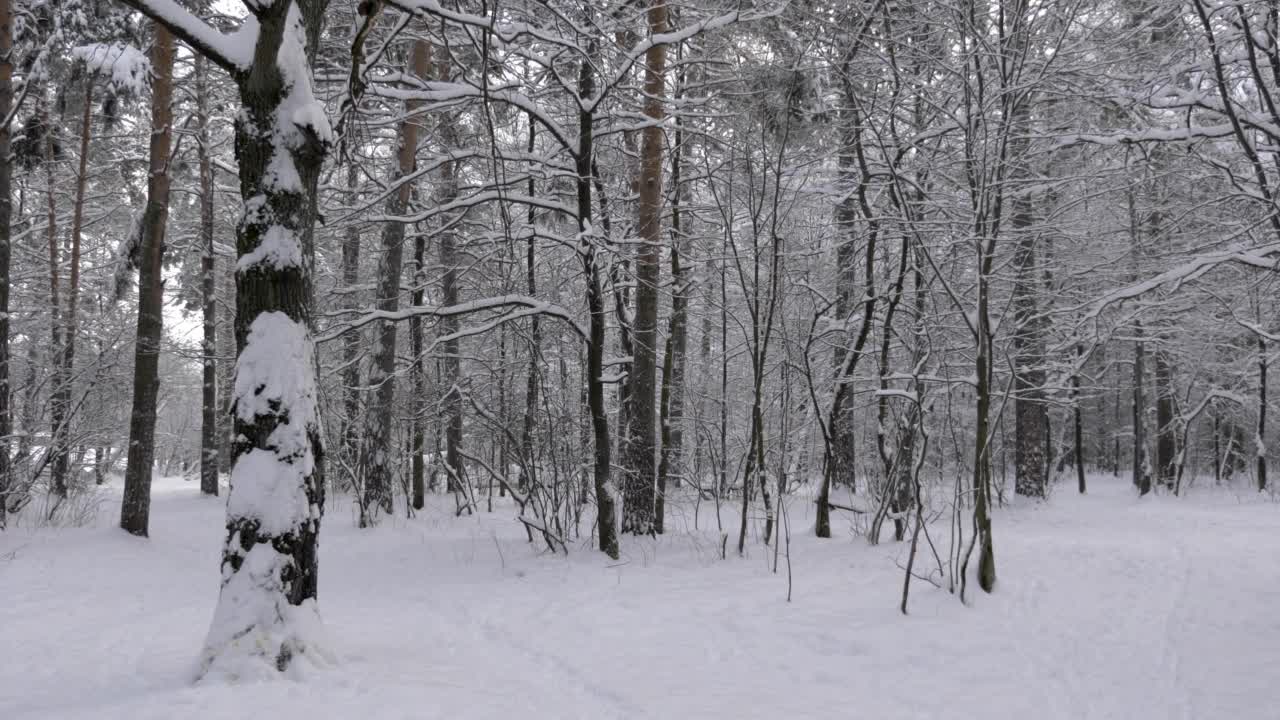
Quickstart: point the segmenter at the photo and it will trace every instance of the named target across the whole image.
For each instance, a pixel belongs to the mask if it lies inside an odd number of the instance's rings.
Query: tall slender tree
[[[163,286],[162,268],[170,189],[169,162],[172,143],[172,116],[174,43],[172,34],[158,22],[155,26],[150,57],[153,71],[151,126],[147,204],[142,221],[139,260],[138,306],[134,369],[133,399],[124,492],[122,503],[120,526],[133,535],[147,536],[149,531],[150,489],[154,462],[156,413],[159,387],[159,358],[163,333]]]
[[[632,338],[634,356],[629,377],[629,431],[627,436],[622,531],[638,535],[655,534],[656,451],[657,327],[659,282],[661,278],[663,154],[665,135],[662,128],[667,45],[654,42],[645,54],[644,113],[649,123],[642,133],[639,193],[639,248],[634,258],[636,285]],[[667,0],[651,0],[647,14],[650,35],[656,37],[667,31]]]

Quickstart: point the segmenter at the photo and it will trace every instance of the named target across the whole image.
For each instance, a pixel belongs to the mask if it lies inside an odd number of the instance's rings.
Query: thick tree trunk
[[[12,205],[11,200],[12,161],[10,155],[11,138],[10,125],[3,120],[9,117],[13,102],[13,89],[12,80],[13,66],[11,54],[13,42],[11,0],[0,0],[0,530],[5,527],[10,488],[14,486],[10,456],[12,427],[12,406],[10,400],[10,370],[9,321]]]
[[[124,1],[166,25],[187,43],[229,71],[241,95],[235,142],[245,212],[237,228],[236,313],[235,333],[238,351],[233,396],[234,436],[220,595],[200,662],[200,672],[240,679],[273,675],[303,658],[323,659],[312,638],[319,621],[316,605],[318,533],[323,512],[323,457],[317,410],[316,369],[311,328],[313,239],[318,174],[333,136],[322,107],[313,97],[307,43],[319,33],[325,0],[288,0],[250,5],[258,26],[251,57],[228,58],[172,18],[172,8],[145,0]]]
[[[666,44],[654,44],[646,53],[644,112],[651,124],[644,129],[642,139],[639,196],[639,247],[635,257],[636,298],[632,337],[634,357],[629,376],[629,429],[626,447],[626,468],[622,531],[638,535],[655,534],[656,457],[655,412],[657,368],[657,325],[662,225],[662,186],[664,133],[660,123],[664,115],[663,103]],[[652,0],[648,12],[649,30],[653,36],[667,31],[667,8],[665,0]]]
[[[1042,396],[1045,382],[1043,333],[1045,325],[1039,315],[1037,294],[1040,288],[1029,199],[1020,196],[1012,199],[1011,229],[1015,233],[1013,307],[1014,330],[1013,343],[1015,438],[1015,490],[1018,495],[1043,499],[1047,492],[1049,459],[1047,449],[1049,435],[1047,411]]]
[[[202,314],[202,411],[200,477],[201,493],[208,495],[218,496],[219,458],[222,440],[219,430],[219,395],[218,391],[216,257],[214,238],[214,186],[210,152],[208,78],[207,59],[197,54],[195,61],[195,72],[197,103],[197,142],[200,182],[200,226]]]
[[[361,466],[364,481],[360,520],[361,528],[376,523],[378,510],[391,514],[393,510],[392,460],[392,421],[396,398],[396,358],[398,322],[385,320],[379,323],[369,379],[376,395],[364,433]],[[376,306],[379,311],[394,313],[399,309],[402,264],[406,224],[401,222],[387,222],[382,227],[382,253],[379,261]],[[399,127],[398,167],[393,182],[401,182],[388,201],[388,214],[392,216],[404,215],[409,206],[412,184],[406,180],[415,170],[420,117],[416,117],[420,101],[405,101],[405,116]],[[414,42],[410,62],[412,75],[422,79],[428,79],[431,54],[428,42],[419,40]]]
[[[130,534],[148,536],[150,493],[155,447],[156,412],[159,384],[159,354],[163,328],[163,290],[162,261],[168,212],[170,186],[168,162],[172,141],[172,95],[174,40],[171,33],[156,23],[150,58],[153,71],[152,108],[147,205],[144,214],[139,254],[140,260],[132,411],[120,526]]]

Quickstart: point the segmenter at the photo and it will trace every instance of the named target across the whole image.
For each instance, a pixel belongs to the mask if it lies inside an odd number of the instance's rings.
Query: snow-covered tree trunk
[[[169,0],[124,0],[170,29],[193,49],[231,73],[242,101],[235,125],[235,146],[244,209],[237,228],[236,307],[237,365],[232,395],[234,423],[231,478],[221,570],[221,591],[200,661],[200,674],[244,679],[265,676],[324,659],[316,604],[318,537],[323,510],[323,471],[312,325],[311,254],[318,174],[333,137],[323,106],[314,99],[307,41],[317,36],[326,0],[246,0],[246,24],[233,36],[222,35]]]
[[[170,193],[169,160],[172,143],[172,96],[174,41],[172,36],[163,26],[156,24],[150,56],[153,76],[152,102],[147,203],[142,221],[142,236],[139,249],[138,309],[136,331],[133,392],[129,440],[120,526],[130,534],[148,536],[150,495],[155,449],[155,431],[159,384],[159,358],[163,327],[163,288],[162,263]]]
[[[311,321],[310,237],[315,215],[316,189],[320,168],[332,137],[322,106],[312,96],[311,72],[306,60],[302,12],[289,0],[247,4],[260,24],[251,63],[237,78],[242,104],[234,135],[245,211],[237,230],[237,360],[233,396],[234,431],[233,460],[222,565],[222,589],[202,659],[202,671],[239,676],[261,672],[263,668],[283,671],[302,657],[315,660],[317,549],[324,494]]]

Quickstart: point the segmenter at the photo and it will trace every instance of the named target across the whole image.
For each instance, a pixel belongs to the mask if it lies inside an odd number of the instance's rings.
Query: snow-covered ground
[[[148,540],[115,530],[118,494],[105,495],[96,528],[10,531],[0,534],[0,719],[247,719],[692,718],[955,718],[1264,720],[1280,717],[1280,503],[1251,494],[1205,489],[1183,498],[1133,496],[1126,483],[1099,477],[1083,499],[1063,489],[1047,504],[1000,510],[996,517],[998,591],[965,607],[945,591],[914,581],[910,617],[898,614],[904,546],[890,542],[875,548],[848,534],[846,517],[838,518],[838,540],[815,541],[807,501],[791,508],[794,599],[788,604],[785,565],[774,575],[765,547],[751,543],[748,557],[720,560],[717,533],[691,530],[686,517],[662,540],[627,540],[619,564],[580,546],[566,558],[527,543],[508,510],[455,519],[447,497],[411,521],[400,518],[371,531],[356,530],[345,509],[329,513],[322,539],[320,605],[339,664],[308,678],[247,685],[190,685],[189,678],[215,603],[223,504],[199,497],[195,483],[157,481]]]

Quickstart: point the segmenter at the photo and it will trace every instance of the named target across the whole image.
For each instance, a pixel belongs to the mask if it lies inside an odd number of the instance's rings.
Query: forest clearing
[[[1280,516],[1274,502],[1228,488],[1196,487],[1183,498],[1137,499],[1125,482],[1101,475],[1087,497],[1064,493],[1045,504],[1020,504],[998,512],[1007,545],[1007,574],[995,595],[978,595],[969,608],[926,581],[914,581],[909,616],[898,613],[905,557],[903,545],[866,546],[843,521],[836,543],[812,538],[813,507],[800,492],[793,501],[792,600],[788,602],[786,558],[774,573],[772,548],[754,544],[748,557],[721,560],[712,504],[702,504],[700,530],[692,527],[693,504],[677,503],[674,529],[660,538],[627,540],[618,563],[578,546],[566,557],[529,544],[505,502],[490,513],[459,517],[440,495],[413,519],[396,518],[375,532],[354,528],[347,503],[331,509],[333,531],[321,545],[321,607],[332,665],[306,669],[294,682],[190,685],[198,648],[213,607],[221,508],[188,480],[157,480],[152,542],[118,533],[106,512],[93,527],[0,534],[0,583],[24,590],[0,607],[10,651],[0,656],[0,706],[11,720],[242,718],[247,710],[281,720],[354,717],[385,718],[813,718],[839,709],[883,720],[950,717],[1179,720],[1269,718],[1280,639],[1280,577],[1263,571],[1280,552]]]
[[[1280,488],[1275,481],[1280,340],[1280,1],[1252,0],[0,0],[0,638],[0,719],[185,717],[1050,718],[1273,720],[1280,669]]]

